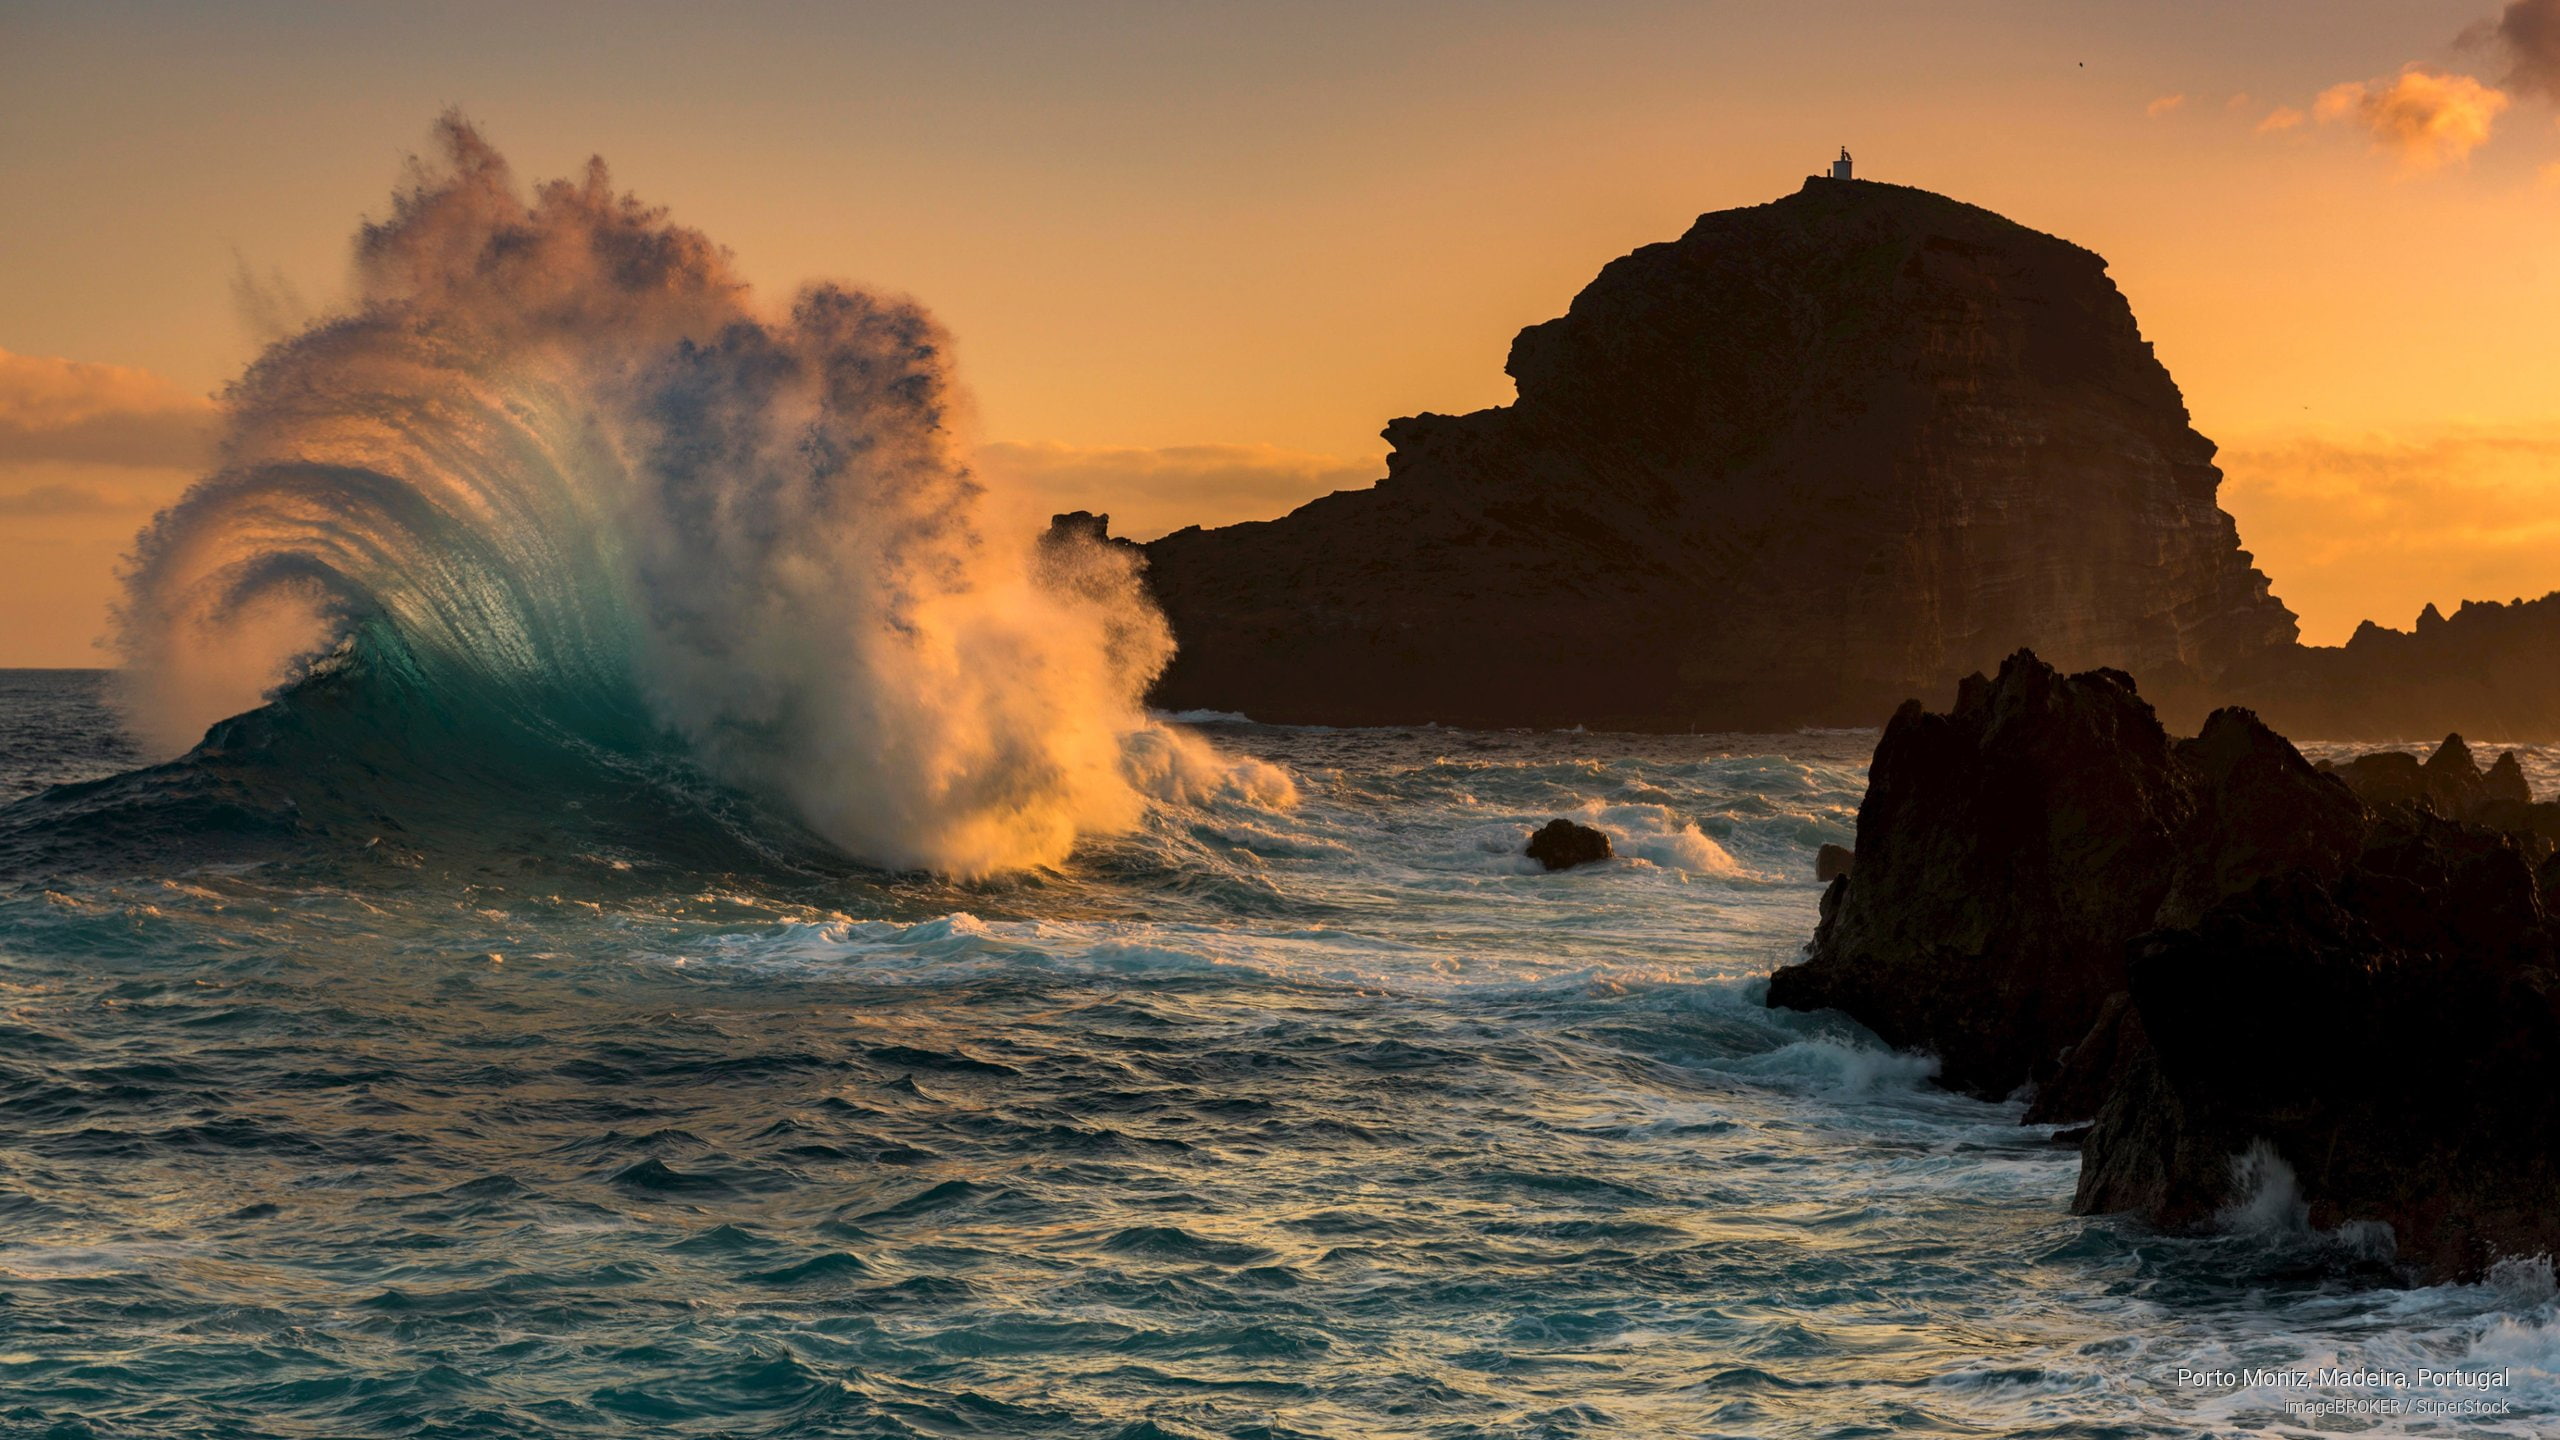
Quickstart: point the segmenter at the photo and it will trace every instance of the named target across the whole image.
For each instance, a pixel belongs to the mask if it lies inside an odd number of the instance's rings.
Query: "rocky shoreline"
[[[2560,1250],[2560,804],[2535,803],[2511,754],[2482,769],[2457,735],[2424,762],[2402,754],[2317,766],[2246,709],[2216,710],[2193,739],[2174,739],[2121,671],[2062,673],[2022,650],[1992,678],[1967,678],[1947,714],[1906,702],[1879,740],[1851,870],[1831,878],[1807,959],[1771,976],[1770,1005],[1844,1011],[1893,1045],[1937,1054],[1942,1084],[1991,1099],[2031,1092],[2029,1122],[2085,1126],[2077,1211],[2134,1213],[2168,1230],[2210,1227],[2272,1158],[2289,1172],[2310,1225],[2388,1224],[2401,1265],[2430,1280],[2472,1277],[2501,1257]]]

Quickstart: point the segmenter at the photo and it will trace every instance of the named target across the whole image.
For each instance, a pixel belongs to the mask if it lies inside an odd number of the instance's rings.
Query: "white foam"
[[[2223,1227],[2235,1233],[2260,1236],[2308,1235],[2308,1205],[2302,1198],[2296,1174],[2267,1141],[2260,1139],[2230,1161],[2234,1200],[2217,1216]]]

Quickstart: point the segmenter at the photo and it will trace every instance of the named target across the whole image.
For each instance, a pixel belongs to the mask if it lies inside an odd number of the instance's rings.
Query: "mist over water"
[[[1088,544],[1039,552],[1034,535],[990,524],[963,447],[949,336],[915,303],[822,283],[766,315],[711,239],[614,190],[602,164],[523,194],[497,151],[451,116],[381,218],[360,231],[353,303],[268,350],[230,391],[220,470],[151,524],[132,555],[118,627],[129,720],[152,748],[171,754],[277,687],[340,671],[468,733],[505,729],[510,743],[633,754],[672,741],[713,779],[771,801],[856,858],[965,876],[1060,862],[1081,836],[1126,832],[1147,803],[1133,776],[1163,775],[1175,747],[1189,782],[1286,787],[1276,772],[1229,776],[1195,742],[1152,730],[1138,702],[1172,645],[1121,554]]]

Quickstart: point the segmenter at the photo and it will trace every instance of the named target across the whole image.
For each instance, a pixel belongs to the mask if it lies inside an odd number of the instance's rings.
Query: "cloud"
[[[2462,162],[2490,137],[2496,117],[2511,105],[2509,95],[2468,75],[2435,72],[2413,65],[2388,82],[2349,82],[2330,87],[2316,98],[2312,113],[2321,124],[2348,123],[2369,132],[2376,148],[2396,154],[2405,170],[2424,171]]]
[[[103,515],[133,510],[146,503],[119,490],[91,484],[53,482],[40,484],[24,490],[0,493],[0,516],[20,518]]]
[[[2494,44],[2510,61],[2505,83],[2522,93],[2560,100],[2560,0],[2512,0],[2494,22],[2484,22],[2463,32],[2457,43],[2468,45]]]
[[[994,442],[978,447],[976,467],[995,492],[1016,494],[1052,511],[1083,509],[1110,513],[1115,534],[1145,539],[1193,524],[1214,526],[1275,517],[1334,490],[1366,488],[1384,473],[1383,461],[1300,452],[1269,445],[1212,444],[1155,448],[1069,445],[1055,442]]]
[[[2219,457],[2227,477],[2221,498],[2278,594],[2302,616],[2307,641],[2337,644],[2364,618],[2402,626],[2428,602],[2449,611],[2462,599],[2532,598],[2560,588],[2560,424],[2543,426],[2459,427],[2398,434],[2272,435],[2234,442]]]
[[[210,400],[189,395],[161,377],[140,369],[0,352],[0,462],[62,461],[146,468],[197,468],[209,457],[218,414]]]
[[[2145,106],[2145,115],[2151,118],[2158,118],[2174,112],[2184,104],[2188,97],[2183,93],[2172,93],[2155,98]]]
[[[2278,133],[2296,128],[2305,123],[2307,117],[2300,109],[2280,105],[2270,112],[2256,127],[2258,134]]]

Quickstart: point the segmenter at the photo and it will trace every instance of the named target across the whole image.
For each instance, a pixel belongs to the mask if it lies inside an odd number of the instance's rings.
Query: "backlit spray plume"
[[[827,839],[870,861],[969,876],[1060,860],[1079,835],[1129,828],[1144,812],[1140,784],[1241,784],[1273,798],[1287,782],[1258,766],[1234,773],[1195,739],[1150,730],[1139,700],[1172,646],[1125,557],[1089,541],[1041,557],[1033,540],[981,524],[982,495],[957,445],[948,338],[915,304],[825,284],[805,289],[781,317],[757,312],[721,248],[611,188],[601,162],[522,198],[501,156],[452,115],[439,124],[440,157],[415,163],[387,218],[360,233],[355,302],[269,350],[232,389],[222,466],[147,529],[130,561],[118,624],[134,728],[168,750],[314,667],[398,671],[438,703],[556,732],[574,744],[627,714],[724,781],[787,805]]]

